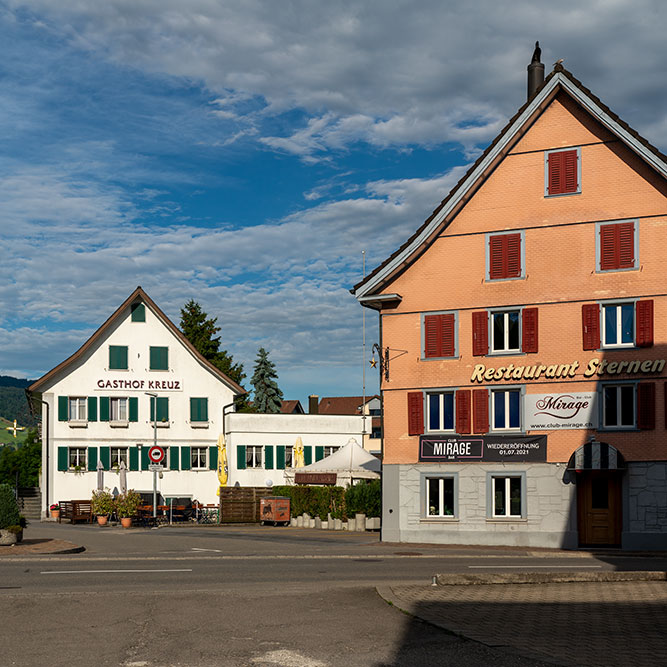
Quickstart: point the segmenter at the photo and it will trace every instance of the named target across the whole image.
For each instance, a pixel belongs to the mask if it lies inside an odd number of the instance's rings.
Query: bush
[[[296,486],[277,486],[272,489],[272,495],[289,497],[291,501],[291,516],[297,516],[306,513],[313,517],[318,516],[325,521],[329,512],[335,518],[346,519],[345,506],[345,490],[338,486],[308,486],[298,485]]]
[[[142,499],[139,493],[131,489],[126,492],[126,493],[118,495],[115,502],[116,511],[119,518],[129,518],[135,516],[139,507],[142,503]]]
[[[101,516],[109,516],[114,510],[114,500],[113,495],[106,489],[104,490],[95,490],[92,495],[91,502],[91,507],[93,514]]]
[[[345,502],[349,516],[359,513],[365,514],[368,517],[381,517],[381,484],[380,480],[373,480],[366,483],[361,483],[348,487],[345,493]]]
[[[0,529],[6,529],[20,526],[20,514],[18,505],[12,487],[7,484],[0,484]]]

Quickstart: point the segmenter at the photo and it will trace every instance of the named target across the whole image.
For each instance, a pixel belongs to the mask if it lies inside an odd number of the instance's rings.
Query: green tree
[[[0,483],[6,483],[15,486],[17,482],[17,472],[18,474],[18,486],[25,487],[37,486],[39,482],[39,472],[41,468],[41,442],[38,436],[37,429],[30,429],[24,443],[17,448],[7,446],[0,448]]]
[[[276,381],[278,376],[274,365],[268,358],[268,354],[262,346],[258,351],[255,363],[254,371],[251,381],[254,392],[254,397],[253,404],[256,411],[260,413],[276,413],[280,412],[283,395]]]
[[[215,335],[222,330],[217,325],[217,318],[209,318],[207,313],[203,311],[199,303],[191,299],[184,306],[181,310],[180,329],[201,355],[239,385],[243,386],[243,381],[246,377],[242,363],[234,363],[233,357],[225,350],[220,348],[220,336]],[[244,394],[236,400],[237,407],[244,408],[247,399]]]

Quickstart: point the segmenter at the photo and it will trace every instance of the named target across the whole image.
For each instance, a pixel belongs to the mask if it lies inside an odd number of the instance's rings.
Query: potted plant
[[[140,494],[131,489],[125,493],[118,496],[115,503],[117,514],[121,521],[122,527],[129,528],[132,523],[132,518],[136,515],[138,508],[142,502]]]
[[[110,515],[114,509],[114,500],[113,496],[107,488],[103,490],[97,490],[93,492],[91,500],[91,509],[93,514],[97,515],[98,524],[103,526],[107,524]]]
[[[18,505],[12,487],[7,484],[0,484],[0,545],[13,545],[20,541],[22,537],[22,531],[21,518]]]
[[[51,517],[56,519],[59,518],[60,514],[60,508],[58,503],[54,503],[50,505],[50,513]]]

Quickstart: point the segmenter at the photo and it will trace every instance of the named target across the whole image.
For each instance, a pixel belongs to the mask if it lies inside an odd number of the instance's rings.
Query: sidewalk
[[[667,625],[667,582],[663,581],[594,581],[570,583],[524,583],[418,586],[414,585],[377,587],[378,593],[388,602],[408,613],[439,627],[495,648],[506,648],[511,653],[560,665],[620,666],[667,665],[667,643],[664,638]]]
[[[0,559],[4,556],[9,556],[14,557],[28,555],[49,555],[79,553],[85,551],[85,547],[77,545],[69,541],[57,539],[39,538],[24,538],[22,542],[11,546],[4,546],[0,547]]]

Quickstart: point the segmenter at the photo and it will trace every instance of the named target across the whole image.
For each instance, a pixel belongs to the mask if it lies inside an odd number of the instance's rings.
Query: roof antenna
[[[528,73],[527,86],[527,98],[530,100],[543,83],[545,78],[544,73],[545,69],[544,64],[540,61],[541,57],[541,49],[539,45],[539,41],[536,41],[535,48],[531,61],[527,68]]]

